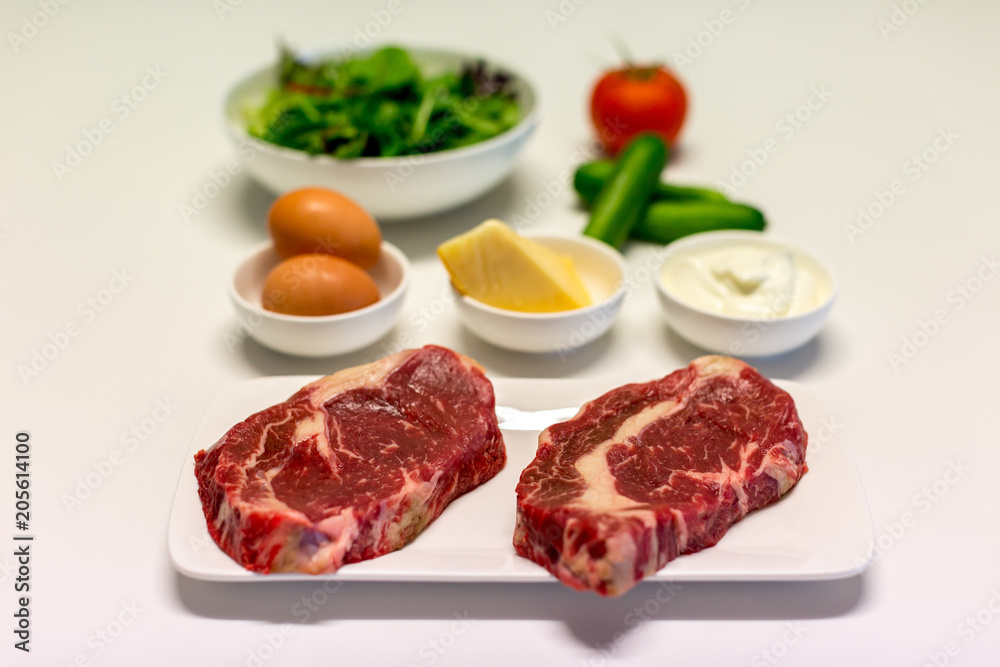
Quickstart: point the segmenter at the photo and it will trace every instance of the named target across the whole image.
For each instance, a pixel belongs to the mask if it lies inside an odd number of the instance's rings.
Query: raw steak
[[[775,502],[804,475],[807,437],[791,397],[740,360],[708,355],[658,381],[621,386],[584,405],[573,419],[551,426],[540,434],[536,457],[522,473],[517,488],[517,514],[514,543],[517,553],[545,567],[567,586],[611,596],[621,594],[680,554],[695,552],[715,544],[731,525],[751,511]]]
[[[311,573],[332,572],[347,563],[373,558],[404,546],[434,520],[451,501],[493,477],[503,468],[507,453],[496,421],[493,388],[476,362],[445,348],[430,346],[404,351],[371,364],[341,371],[305,386],[286,401],[262,411],[237,424],[210,449],[195,456],[200,498],[212,537],[226,553],[249,570],[263,572],[292,571]]]

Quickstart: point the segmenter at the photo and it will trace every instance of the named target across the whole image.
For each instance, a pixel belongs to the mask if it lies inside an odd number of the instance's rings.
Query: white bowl
[[[230,284],[230,297],[241,322],[255,340],[274,350],[295,356],[320,357],[349,353],[363,348],[378,340],[392,329],[400,312],[409,281],[409,263],[405,255],[392,244],[382,240],[380,257],[376,265],[367,271],[379,288],[380,300],[370,306],[342,314],[312,317],[287,315],[264,310],[261,304],[263,287],[267,274],[282,260],[269,240],[256,247],[239,265]]]
[[[606,244],[588,237],[554,232],[530,232],[523,235],[560,254],[572,257],[576,268],[594,303],[587,307],[550,313],[526,313],[503,309],[488,305],[469,296],[456,294],[456,302],[460,318],[466,327],[483,340],[506,349],[524,352],[570,352],[598,338],[612,326],[626,293],[625,276],[626,266],[622,255]]]
[[[247,134],[244,115],[247,105],[257,105],[265,99],[268,90],[277,84],[277,64],[257,70],[237,83],[226,97],[224,111],[228,133],[236,145],[248,173],[262,185],[276,194],[307,186],[323,186],[344,193],[356,201],[380,222],[428,215],[459,206],[483,194],[500,182],[513,168],[516,158],[538,123],[540,109],[536,89],[520,74],[489,57],[487,62],[512,75],[512,84],[522,108],[522,119],[516,126],[495,137],[470,146],[420,155],[385,158],[360,158],[343,160],[324,155],[314,155],[264,142]],[[446,50],[406,47],[416,64],[428,75],[449,71],[458,71],[462,64],[480,58],[477,54],[451,52]]]
[[[709,351],[743,357],[762,357],[784,353],[799,347],[815,337],[825,323],[835,300],[836,286],[833,274],[827,266],[813,255],[786,241],[770,235],[751,231],[719,231],[694,234],[671,243],[667,248],[660,275],[656,282],[659,299],[667,324],[680,336],[689,342]],[[749,244],[758,247],[791,250],[799,269],[812,271],[821,287],[826,289],[826,297],[812,309],[790,316],[777,315],[753,318],[721,314],[688,303],[679,298],[664,285],[662,274],[669,269],[670,263],[690,251],[724,247],[732,244]]]

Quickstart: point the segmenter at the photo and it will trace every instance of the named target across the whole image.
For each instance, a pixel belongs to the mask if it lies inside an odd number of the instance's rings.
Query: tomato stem
[[[639,81],[645,81],[653,78],[659,69],[657,65],[639,67],[633,66],[627,70],[626,75],[629,79]]]
[[[614,33],[610,39],[615,50],[618,54],[622,61],[626,66],[630,70],[635,68],[635,60],[625,40],[619,33]]]

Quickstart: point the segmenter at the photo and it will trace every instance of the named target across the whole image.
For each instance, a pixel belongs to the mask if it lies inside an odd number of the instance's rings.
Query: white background
[[[1000,649],[1000,540],[997,529],[996,349],[1000,284],[991,267],[1000,246],[996,211],[1000,46],[996,38],[1000,5],[986,1],[798,3],[787,1],[680,3],[404,1],[377,39],[454,47],[494,55],[531,74],[544,94],[544,119],[512,176],[485,198],[451,213],[383,229],[414,263],[414,280],[400,325],[387,339],[354,355],[315,361],[287,358],[248,341],[226,345],[238,328],[224,289],[236,260],[265,235],[264,218],[272,197],[241,173],[188,222],[180,213],[235,154],[222,132],[221,99],[230,82],[273,58],[279,36],[299,46],[324,46],[354,37],[388,2],[282,3],[274,1],[141,3],[84,1],[61,4],[17,0],[1,9],[3,106],[0,128],[0,310],[2,314],[0,540],[13,545],[13,450],[16,431],[32,433],[32,653],[13,650],[13,546],[0,548],[0,664],[195,665],[265,665],[747,664],[993,664]],[[549,585],[345,584],[305,619],[296,603],[317,591],[313,584],[222,585],[188,580],[171,570],[164,542],[172,495],[192,433],[211,399],[227,385],[260,375],[323,374],[377,357],[407,334],[413,344],[444,343],[479,360],[493,376],[651,378],[685,365],[702,352],[674,336],[660,319],[652,283],[631,293],[611,334],[566,359],[525,357],[493,348],[462,330],[450,306],[425,327],[420,315],[444,290],[447,278],[433,255],[437,243],[489,217],[524,216],[587,151],[587,92],[602,68],[618,61],[612,44],[620,37],[638,59],[692,57],[677,68],[691,96],[688,122],[667,173],[675,183],[723,182],[771,137],[780,146],[734,195],[765,209],[773,231],[821,253],[838,274],[841,293],[828,325],[817,339],[796,352],[757,363],[763,373],[806,383],[825,400],[857,461],[881,545],[871,568],[860,577],[828,583],[687,584],[665,604],[651,603],[660,589],[645,585],[614,601]],[[585,217],[566,190],[536,215],[537,227],[579,230]],[[53,170],[104,118],[114,127],[70,174]],[[120,463],[83,502],[67,508],[66,498],[117,450]],[[74,323],[79,329],[37,375],[22,375],[34,354]],[[861,235],[846,231],[898,179],[904,189]],[[122,436],[152,417],[159,401],[176,407],[132,450]],[[125,117],[116,101],[141,84],[151,67],[162,78]],[[128,282],[98,313],[84,304],[101,296],[117,270]],[[648,261],[653,248],[634,243],[625,253],[634,270]],[[800,109],[815,88],[830,94],[818,109]],[[715,37],[707,30],[726,8],[734,19]],[[806,120],[791,134],[779,122],[798,111]],[[653,617],[636,625],[627,614],[647,604]],[[914,174],[911,159],[925,152],[936,161]],[[933,147],[940,131],[954,137],[944,153]],[[99,638],[125,620],[131,623],[109,643]],[[956,296],[959,285],[978,289],[970,300]],[[887,33],[896,6],[899,29]]]

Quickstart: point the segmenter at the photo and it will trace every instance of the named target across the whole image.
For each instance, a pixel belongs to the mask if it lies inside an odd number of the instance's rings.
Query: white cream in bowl
[[[671,243],[657,282],[658,295],[668,325],[685,340],[711,351],[745,357],[767,356],[790,351],[810,341],[823,326],[835,299],[836,287],[832,272],[816,257],[791,243],[763,233],[747,231],[721,231],[696,234]]]

